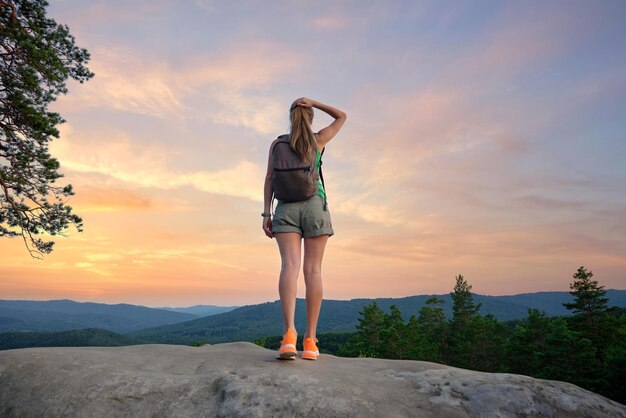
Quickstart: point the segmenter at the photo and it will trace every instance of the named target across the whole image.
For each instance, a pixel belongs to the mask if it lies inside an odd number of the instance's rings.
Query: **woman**
[[[307,200],[295,202],[278,201],[274,214],[274,219],[271,219],[270,206],[273,194],[272,183],[273,166],[272,151],[278,139],[271,144],[264,190],[263,230],[269,238],[276,238],[282,260],[279,284],[279,288],[284,324],[284,334],[278,354],[279,359],[295,359],[297,352],[296,348],[297,334],[294,323],[297,287],[297,282],[301,261],[301,244],[304,239],[304,264],[303,268],[306,291],[306,301],[307,323],[303,344],[302,359],[317,360],[319,353],[317,345],[316,331],[323,293],[322,288],[321,265],[324,251],[328,238],[334,234],[322,182],[318,181],[318,192]],[[338,133],[346,119],[346,113],[328,105],[303,97],[294,101],[290,109],[290,130],[289,145],[303,160],[320,165],[321,152],[329,141]],[[331,124],[316,133],[312,132],[313,108],[321,109],[335,119]]]

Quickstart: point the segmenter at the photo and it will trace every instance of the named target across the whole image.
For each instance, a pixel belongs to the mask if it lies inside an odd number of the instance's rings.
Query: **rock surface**
[[[74,347],[34,348],[0,351],[0,417],[88,416],[179,417],[257,417],[308,416],[331,417],[413,417],[626,417],[626,406],[568,383],[536,379],[519,375],[482,373],[421,361],[343,358],[322,354],[317,362],[304,360],[285,361],[275,359],[275,352],[243,341],[198,347],[155,344],[118,347]]]

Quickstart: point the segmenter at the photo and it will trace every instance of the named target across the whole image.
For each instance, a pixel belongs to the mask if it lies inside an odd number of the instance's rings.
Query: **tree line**
[[[551,317],[536,309],[529,309],[527,318],[503,323],[490,314],[480,315],[481,304],[473,301],[470,284],[460,275],[456,276],[456,283],[452,292],[453,316],[447,321],[442,308],[444,301],[437,297],[430,298],[417,317],[413,314],[406,323],[399,309],[393,304],[389,313],[384,312],[375,301],[361,309],[357,331],[335,352],[339,356],[418,360],[427,361],[478,371],[522,374],[539,378],[569,382],[622,403],[626,403],[626,308],[609,307],[604,288],[592,279],[593,273],[581,266],[574,275],[570,288],[574,301],[563,305],[574,314],[564,317]]]

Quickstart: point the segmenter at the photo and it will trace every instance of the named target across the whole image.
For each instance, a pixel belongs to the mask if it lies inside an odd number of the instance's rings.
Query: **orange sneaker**
[[[281,346],[278,351],[277,359],[283,359],[294,360],[297,355],[296,344],[297,338],[297,334],[294,329],[290,328],[285,332],[281,341]]]
[[[317,345],[316,347],[316,342],[318,342],[318,338],[305,338],[303,344],[303,351],[301,357],[302,359],[315,360],[319,357],[319,351]]]

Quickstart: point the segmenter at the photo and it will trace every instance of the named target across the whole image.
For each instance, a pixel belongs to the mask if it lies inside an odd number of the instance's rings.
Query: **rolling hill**
[[[186,321],[198,317],[195,315],[128,304],[109,304],[86,302],[78,302],[65,299],[63,300],[37,301],[19,300],[0,300],[0,332],[19,331],[40,331],[44,332],[91,328],[107,329],[115,332],[124,333],[149,327]]]
[[[97,328],[127,335],[145,342],[190,344],[199,341],[213,343],[244,340],[249,341],[265,336],[282,334],[282,320],[280,302],[276,301],[244,306],[225,312],[203,317],[187,313],[127,304],[106,304],[66,300],[36,301],[0,300],[0,332],[22,331],[33,332],[63,331],[90,328]],[[363,307],[375,300],[383,310],[388,312],[391,305],[396,304],[407,321],[411,315],[419,316],[419,310],[432,295],[417,295],[403,298],[390,298],[339,300],[323,300],[318,329],[318,333],[349,332],[354,331]],[[483,315],[490,313],[502,321],[520,319],[526,316],[529,308],[537,308],[552,316],[570,314],[561,304],[573,300],[569,292],[538,292],[514,295],[496,296],[474,294],[474,300],[482,305],[480,311]],[[608,289],[609,306],[626,307],[626,290],[616,290]],[[305,329],[305,301],[299,298],[296,303],[296,328],[303,333]],[[449,294],[437,295],[446,302],[442,306],[447,317],[451,317],[452,302]]]
[[[189,344],[196,341],[214,343],[234,341],[250,341],[263,336],[282,334],[282,314],[279,300],[255,305],[247,305],[229,312],[170,325],[165,325],[132,332],[128,334],[148,342]],[[375,300],[382,309],[388,312],[392,304],[397,305],[407,321],[411,315],[419,316],[419,310],[432,295],[420,295],[402,298],[354,299],[348,301],[336,300],[323,300],[317,332],[321,333],[354,331],[362,308]],[[572,296],[567,292],[540,292],[507,296],[492,296],[473,294],[475,302],[482,303],[480,311],[482,315],[491,314],[502,321],[507,321],[524,318],[530,308],[537,308],[544,311],[551,316],[564,315],[569,313],[561,304],[572,300]],[[296,328],[302,333],[304,332],[306,315],[304,299],[296,299]],[[608,290],[609,306],[626,307],[626,290]],[[451,318],[452,302],[449,294],[437,295],[446,302],[442,305],[447,317]]]

